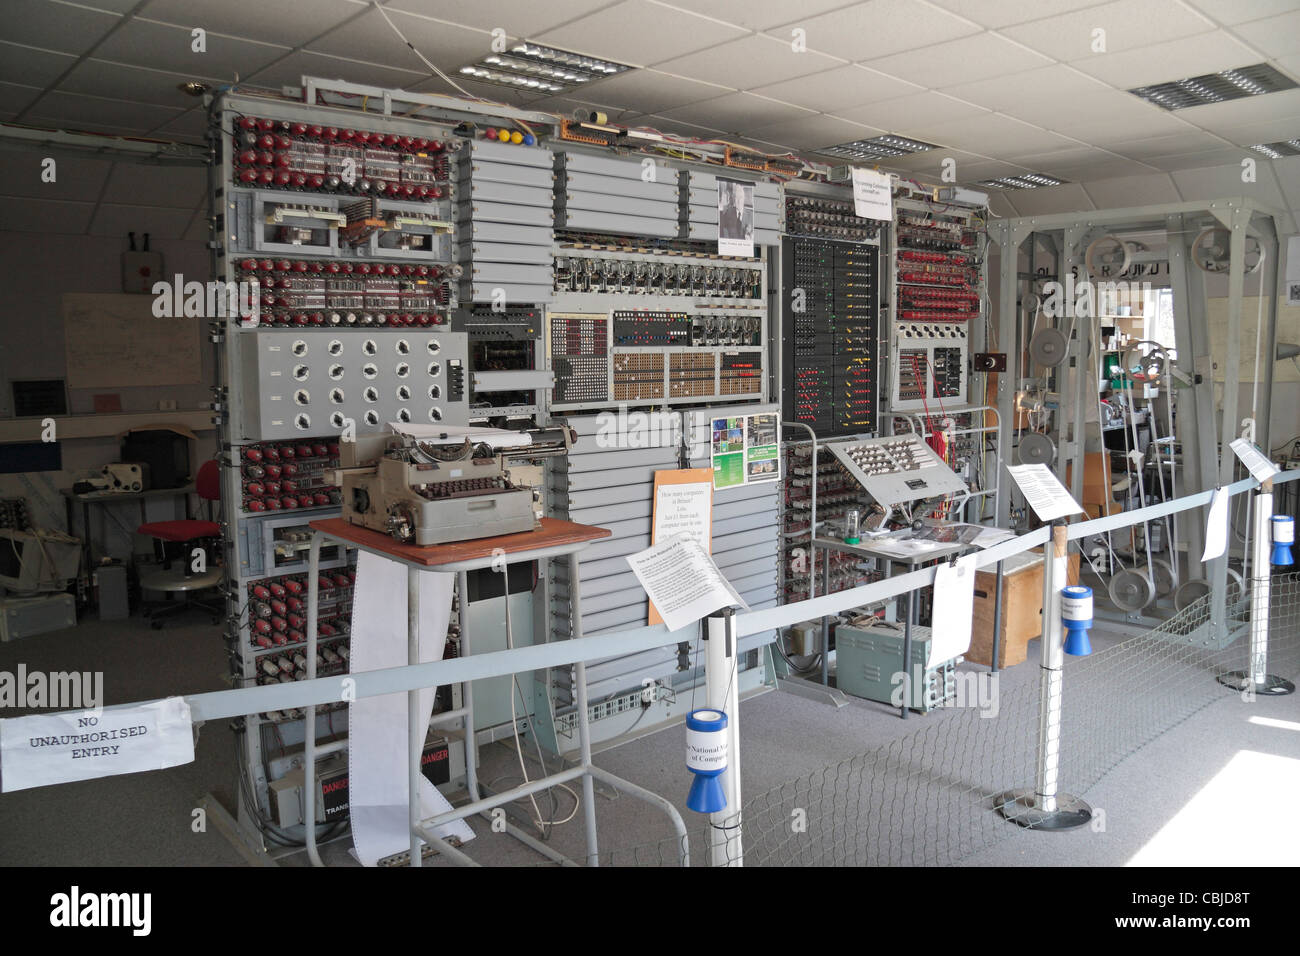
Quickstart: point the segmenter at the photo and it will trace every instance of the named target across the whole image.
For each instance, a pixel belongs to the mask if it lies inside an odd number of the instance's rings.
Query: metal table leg
[[[582,783],[587,850],[587,865],[599,866],[596,813],[594,799],[594,782],[591,772],[591,752],[588,707],[588,698],[585,662],[579,661],[575,666],[580,757],[584,773]],[[569,577],[571,584],[570,598],[572,619],[572,639],[578,639],[582,637],[579,558],[576,552],[569,556]]]
[[[413,689],[408,692],[408,811],[410,834],[410,867],[422,867],[421,811],[420,788],[421,767],[420,763],[425,733],[420,711],[420,689]],[[419,571],[414,567],[407,567],[408,600],[407,617],[408,639],[408,666],[420,663],[419,634]]]
[[[316,705],[306,707],[306,721],[304,731],[304,839],[309,858],[313,866],[323,866],[316,843],[315,809],[317,740],[316,735]],[[316,679],[317,671],[319,569],[321,547],[323,536],[320,531],[313,531],[309,551],[306,638],[306,671],[308,680]]]

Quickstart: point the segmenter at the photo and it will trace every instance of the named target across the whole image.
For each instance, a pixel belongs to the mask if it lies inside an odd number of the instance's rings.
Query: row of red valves
[[[268,602],[274,598],[288,602],[291,597],[301,599],[308,593],[308,584],[303,576],[291,576],[252,585],[250,589],[251,597],[258,601]],[[347,588],[355,585],[355,571],[351,569],[340,569],[336,571],[324,572],[318,576],[318,585],[321,592],[331,592],[337,588]]]
[[[367,145],[409,152],[424,153],[439,153],[445,150],[446,144],[439,140],[392,133],[383,133],[361,130],[262,118],[242,117],[234,124],[241,134],[256,134],[260,146],[265,141],[269,141],[263,148],[288,148],[294,138],[347,143],[363,146]]]
[[[239,268],[250,273],[287,273],[331,275],[354,275],[384,277],[408,277],[418,279],[456,278],[463,274],[463,267],[455,264],[439,265],[404,263],[393,263],[305,260],[246,258],[240,261]]]
[[[295,653],[271,659],[270,654],[259,662],[259,666],[265,674],[282,682],[307,679],[307,661],[305,655],[300,651]],[[343,665],[351,655],[345,643],[339,641],[334,647],[320,647],[316,653],[316,662],[318,670]],[[272,646],[269,640],[263,647]]]
[[[245,461],[254,463],[277,462],[285,460],[328,457],[337,458],[340,452],[340,445],[335,442],[318,442],[313,444],[251,445],[243,448],[243,457]]]
[[[260,316],[259,324],[268,325],[317,326],[382,326],[395,327],[400,326],[425,327],[445,324],[447,320],[445,316],[435,313],[375,313],[315,313],[282,313]]]

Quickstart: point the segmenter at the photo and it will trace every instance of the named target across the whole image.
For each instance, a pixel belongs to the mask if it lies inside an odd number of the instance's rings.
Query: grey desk
[[[88,574],[93,566],[93,532],[90,521],[91,510],[93,506],[131,501],[139,501],[141,525],[148,522],[146,507],[149,500],[183,497],[185,503],[185,517],[190,518],[189,497],[195,490],[195,485],[191,483],[180,487],[148,490],[141,492],[91,492],[78,494],[69,488],[59,490],[65,501],[66,522],[69,535],[74,533],[74,505],[81,505],[83,536],[83,571]]]

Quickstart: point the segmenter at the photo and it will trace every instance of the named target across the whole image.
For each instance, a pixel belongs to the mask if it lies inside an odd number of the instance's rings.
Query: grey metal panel
[[[727,565],[726,572],[729,577],[743,578],[756,574],[769,572],[774,575],[779,571],[776,551],[770,555]]]
[[[541,206],[549,208],[553,205],[553,191],[549,182],[544,188],[507,183],[492,182],[470,177],[467,186],[463,187],[461,194],[462,199],[467,198],[474,202],[484,202],[505,203],[532,206]]]
[[[550,170],[554,162],[552,150],[544,147],[529,147],[518,144],[507,144],[484,139],[475,139],[470,142],[470,157],[474,162],[484,161],[541,168]]]
[[[551,285],[503,285],[499,283],[489,283],[473,282],[470,287],[470,296],[473,302],[491,302],[496,301],[498,290],[504,295],[504,300],[507,305],[518,304],[545,303],[551,300],[553,290]]]
[[[528,245],[516,243],[473,242],[461,246],[462,258],[466,257],[476,262],[497,262],[542,265],[550,267],[553,261],[553,254],[549,245]]]
[[[474,392],[491,392],[525,390],[551,387],[553,380],[553,373],[549,370],[483,371],[470,373]]]
[[[569,213],[578,209],[598,211],[626,216],[632,216],[675,221],[677,217],[677,207],[674,203],[655,201],[640,198],[588,192],[576,192],[571,190],[560,195],[557,202]]]
[[[643,500],[633,499],[624,504],[587,508],[568,508],[569,520],[583,524],[603,526],[603,522],[617,520],[626,517],[649,517],[652,509],[652,501],[648,497]]]
[[[556,472],[554,485],[557,489],[571,494],[589,489],[616,487],[637,483],[652,482],[654,471],[662,470],[662,466],[642,466],[644,467],[611,469],[591,472],[569,473]]]
[[[515,226],[550,227],[554,219],[554,214],[549,208],[534,206],[522,206],[511,204],[488,202],[471,201],[461,203],[461,220],[471,219],[475,221],[506,223]]]
[[[547,265],[522,264],[487,261],[476,261],[467,271],[472,282],[482,285],[530,286],[551,287],[553,273],[551,268]]]
[[[630,567],[623,556],[615,556],[610,558],[585,560],[581,562],[580,566],[584,590],[588,582],[607,577],[620,575],[630,571]],[[565,580],[561,575],[561,569],[556,569],[557,580]]]
[[[716,186],[712,189],[693,187],[684,190],[685,196],[684,205],[690,208],[692,218],[695,218],[696,207],[712,209],[716,220],[718,197]],[[765,195],[756,189],[754,197],[754,209],[756,213],[775,216],[780,213],[780,201],[778,197],[770,195]]]
[[[644,168],[641,159],[625,159],[606,157],[560,150],[556,152],[557,164],[568,172],[590,173],[602,176],[623,178],[641,181]],[[655,181],[659,183],[676,183],[681,171],[656,162],[655,171]]]
[[[678,232],[678,224],[675,217],[666,220],[598,213],[585,210],[570,210],[561,214],[556,221],[557,226],[570,229],[661,237],[666,238],[675,237]]]
[[[585,615],[603,612],[626,606],[636,593],[630,590],[622,589],[604,593],[599,595],[589,596],[583,593],[582,604],[585,623]],[[566,600],[570,597],[567,588],[564,595]],[[644,591],[640,595],[644,599]]]
[[[458,240],[462,243],[481,242],[538,245],[550,249],[552,238],[550,229],[537,227],[522,228],[501,223],[471,220],[460,222],[458,226]]]
[[[644,550],[650,546],[650,536],[647,529],[646,533],[615,539],[607,539],[598,541],[584,549],[584,554],[589,555],[592,560],[614,557],[624,556]]]
[[[648,449],[614,449],[610,450],[598,449],[586,454],[570,454],[564,465],[557,467],[557,471],[571,474],[615,468],[659,464],[666,468],[676,468],[678,459],[673,448],[650,448]],[[591,444],[595,446],[595,439],[591,439]]]
[[[713,518],[715,522],[738,517],[750,517],[755,523],[764,522],[769,520],[775,523],[777,514],[776,502],[760,498],[747,498],[720,504],[715,501],[713,508]]]
[[[691,223],[683,224],[684,237],[704,241],[716,240],[718,236],[718,228],[716,223]],[[780,234],[774,226],[770,229],[762,229],[756,228],[754,234],[754,242],[756,246],[779,246]]]
[[[553,189],[555,176],[549,168],[543,169],[517,165],[492,162],[476,162],[467,167],[471,175],[470,182],[492,182],[544,190],[549,194]]]
[[[755,547],[767,545],[775,549],[775,529],[771,527],[720,536],[715,536],[713,543],[713,548],[715,555],[727,551],[739,548]]]
[[[639,162],[635,176],[615,176],[568,170],[564,178],[565,190],[570,193],[596,193],[610,195],[632,196],[641,199],[678,205],[678,188],[675,174],[671,181],[665,180],[647,182],[641,179]]]
[[[628,498],[649,500],[652,489],[652,482],[644,481],[639,484],[627,486],[587,490],[572,498],[564,491],[553,491],[552,504],[567,509],[615,505]]]
[[[714,540],[720,539],[737,532],[752,530],[757,526],[768,525],[774,525],[776,520],[776,512],[774,510],[764,515],[757,516],[745,515],[724,520],[719,520],[715,517],[712,524]]]

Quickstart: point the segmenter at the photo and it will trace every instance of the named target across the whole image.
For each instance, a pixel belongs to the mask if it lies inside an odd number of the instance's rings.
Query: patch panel
[[[968,329],[964,323],[930,322],[921,323],[901,322],[896,325],[894,340],[893,378],[890,408],[896,411],[923,411],[939,414],[943,402],[948,401],[955,405],[965,404],[967,396]]]
[[[567,250],[556,255],[554,263],[554,291],[571,293],[605,293],[623,295],[657,295],[760,301],[762,294],[762,269],[738,264],[727,264],[702,258],[673,257],[615,258]]]
[[[787,194],[785,205],[785,230],[787,234],[853,242],[861,242],[875,238],[879,232],[879,223],[856,216],[852,201]]]

